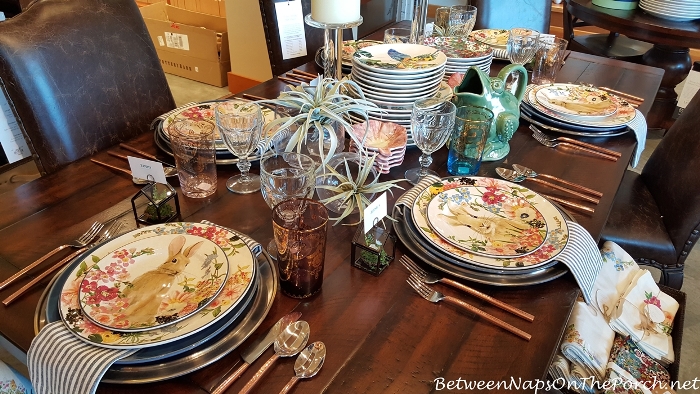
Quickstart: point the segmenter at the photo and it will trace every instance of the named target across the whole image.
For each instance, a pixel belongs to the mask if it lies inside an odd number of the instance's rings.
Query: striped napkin
[[[421,193],[424,190],[431,185],[442,180],[438,177],[433,175],[428,175],[413,187],[407,191],[399,198],[395,204],[395,206],[403,206],[411,209],[416,199]]]
[[[27,355],[29,372],[31,381],[37,394],[91,394],[95,392],[102,377],[113,363],[138,351],[139,349],[120,350],[97,347],[77,338],[61,320],[46,325],[33,340]],[[260,244],[247,236],[230,229],[226,229],[237,234],[257,257],[263,249]],[[204,224],[215,225],[211,222],[203,221]]]
[[[580,225],[570,221],[566,221],[569,232],[569,238],[567,244],[557,257],[557,260],[564,264],[569,268],[580,287],[586,303],[591,304],[594,300],[594,288],[596,280],[603,264],[603,262],[597,245],[588,231]]]
[[[640,111],[635,109],[636,114],[634,118],[626,124],[634,133],[636,137],[637,141],[637,146],[634,154],[631,160],[630,164],[632,167],[636,167],[640,161],[641,155],[645,147],[647,134],[647,124],[646,120]]]

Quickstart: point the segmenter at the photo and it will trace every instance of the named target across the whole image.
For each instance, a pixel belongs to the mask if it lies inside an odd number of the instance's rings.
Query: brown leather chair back
[[[550,28],[551,0],[532,0],[528,1],[516,0],[473,0],[469,3],[477,8],[477,16],[474,30],[481,29],[510,29],[515,27],[519,27],[533,29],[541,33],[548,33]]]
[[[698,136],[700,116],[700,93],[697,93],[680,116],[666,134],[643,168],[642,179],[654,198],[661,214],[666,228],[673,243],[678,257],[678,264],[682,264],[698,238],[700,231],[700,140]]]
[[[174,108],[175,104],[151,39],[134,0],[41,0],[33,3],[25,11],[11,19],[0,23],[0,86],[13,110],[41,172],[50,173],[69,163],[124,140],[148,131],[150,122],[156,117]]]

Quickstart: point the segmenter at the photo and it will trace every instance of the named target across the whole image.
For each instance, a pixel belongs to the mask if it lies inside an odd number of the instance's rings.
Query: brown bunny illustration
[[[129,305],[124,311],[132,327],[149,326],[153,323],[163,299],[169,292],[174,283],[177,276],[182,273],[190,261],[191,257],[203,243],[202,241],[196,243],[182,251],[184,245],[186,241],[185,237],[180,235],[172,240],[168,248],[168,259],[157,268],[142,274],[133,280],[130,285],[123,290],[123,294]]]

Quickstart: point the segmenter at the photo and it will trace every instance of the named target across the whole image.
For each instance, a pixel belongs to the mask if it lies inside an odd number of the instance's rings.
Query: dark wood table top
[[[579,291],[570,274],[541,285],[513,288],[468,284],[536,316],[531,324],[480,301],[438,285],[445,294],[454,295],[534,335],[529,343],[449,304],[432,304],[422,299],[405,283],[408,274],[396,261],[377,278],[350,266],[351,241],[355,226],[329,226],[323,289],[317,296],[301,301],[278,294],[265,321],[239,349],[244,349],[283,315],[293,310],[302,312],[311,327],[311,341],[324,341],[329,351],[325,364],[318,377],[300,382],[298,392],[392,392],[421,393],[432,391],[434,378],[477,380],[543,379]],[[140,189],[126,175],[104,168],[84,159],[0,196],[0,278],[6,278],[55,247],[76,238],[94,221],[121,217],[134,226],[129,199]],[[511,142],[512,151],[503,162],[483,164],[479,175],[496,176],[493,168],[517,163],[600,190],[605,194],[591,217],[575,213],[573,217],[598,239],[636,141],[629,135],[606,139],[585,139],[622,152],[622,159],[615,163],[563,150],[546,148],[534,141],[524,121]],[[272,238],[271,213],[260,194],[238,195],[226,191],[225,180],[239,171],[233,165],[218,167],[218,189],[212,197],[200,200],[181,197],[182,219],[195,222],[205,219],[236,229],[265,244]],[[559,76],[559,80],[590,82],[639,96],[647,100],[640,110],[646,114],[661,80],[662,70],[573,52]],[[100,384],[99,393],[207,393],[241,362],[238,349],[233,349],[226,357],[200,370],[165,382],[137,385]],[[33,326],[35,308],[46,283],[32,290],[8,307],[0,306],[0,334],[19,350],[26,352],[34,335]],[[262,393],[279,391],[293,375],[293,358],[279,361],[255,391]],[[405,170],[418,164],[419,150],[409,148],[403,165],[394,169],[382,179],[402,177]],[[285,85],[274,79],[247,91],[258,96],[275,97]],[[152,135],[141,135],[128,143],[171,160],[156,148]],[[269,348],[228,392],[237,392],[271,354]],[[433,167],[445,175],[446,150],[435,153]],[[103,151],[94,157],[119,165],[125,165]],[[0,292],[3,299],[26,282],[27,278]],[[534,184],[525,184],[535,190],[553,193]],[[399,245],[396,258],[406,251]],[[67,250],[52,261],[68,254]]]
[[[627,36],[631,38],[651,43],[679,47],[700,48],[700,20],[677,22],[656,17],[645,12],[639,7],[632,10],[617,10],[593,5],[591,0],[566,0],[566,6],[571,14],[592,25],[601,27]]]

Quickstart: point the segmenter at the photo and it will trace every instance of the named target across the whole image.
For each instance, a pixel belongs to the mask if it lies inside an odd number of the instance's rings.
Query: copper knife
[[[241,357],[244,361],[240,367],[236,369],[233,373],[220,382],[218,386],[214,388],[211,394],[220,394],[224,392],[246,371],[249,366],[267,350],[273,343],[278,334],[290,324],[298,320],[302,316],[301,312],[293,312],[284,316],[271,327],[267,334],[256,339],[248,348],[241,352]]]

